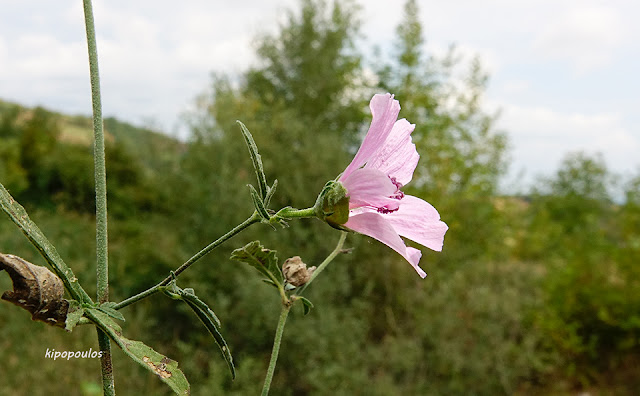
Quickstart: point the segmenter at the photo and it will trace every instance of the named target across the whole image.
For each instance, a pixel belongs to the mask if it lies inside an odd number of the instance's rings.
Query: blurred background
[[[347,166],[371,120],[368,103],[373,93],[394,92],[402,107],[400,116],[417,125],[412,137],[421,156],[413,182],[403,190],[433,203],[449,227],[441,254],[424,249],[421,265],[430,276],[423,281],[403,259],[381,243],[353,234],[346,241],[353,254],[339,257],[308,291],[315,307],[307,317],[295,309],[288,322],[272,388],[273,395],[352,395],[551,394],[634,395],[640,387],[640,174],[637,157],[640,141],[637,112],[637,42],[629,16],[636,6],[620,0],[607,7],[583,2],[520,4],[498,1],[482,4],[421,2],[291,0],[235,3],[219,9],[213,2],[179,5],[160,2],[95,2],[95,13],[103,84],[109,201],[111,299],[117,302],[157,283],[191,255],[247,217],[253,211],[247,185],[255,180],[236,120],[242,120],[253,133],[269,179],[280,181],[271,207],[310,207],[324,184]],[[0,182],[23,204],[91,294],[95,293],[93,167],[88,71],[80,2],[39,3],[37,12],[15,2],[0,1]],[[232,381],[212,339],[188,309],[159,294],[125,309],[124,332],[179,361],[196,394],[256,394],[262,386],[279,311],[279,296],[250,268],[228,260],[230,251],[256,238],[283,259],[299,254],[308,265],[318,265],[336,244],[339,234],[316,220],[304,220],[278,231],[255,225],[181,275],[179,286],[190,287],[218,313],[237,365],[239,379]],[[47,348],[60,351],[97,349],[95,330],[85,325],[71,334],[30,320],[27,312],[4,302],[0,304],[0,395],[69,394],[100,395],[99,361],[44,359]],[[168,387],[114,350],[117,391],[121,394],[169,394]],[[44,266],[44,262],[8,218],[0,219],[0,250]],[[9,277],[0,273],[0,291],[12,288]]]

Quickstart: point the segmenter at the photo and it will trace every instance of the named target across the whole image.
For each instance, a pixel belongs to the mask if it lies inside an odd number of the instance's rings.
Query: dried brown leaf
[[[0,253],[0,270],[6,270],[13,282],[13,291],[5,291],[1,298],[25,309],[32,314],[32,320],[41,321],[53,326],[65,327],[65,323],[69,306],[69,302],[63,298],[64,294],[64,286],[62,281],[46,267],[35,265],[15,255]]]

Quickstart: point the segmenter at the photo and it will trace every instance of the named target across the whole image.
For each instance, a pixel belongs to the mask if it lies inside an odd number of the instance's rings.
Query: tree
[[[465,65],[455,51],[455,47],[451,47],[447,55],[440,59],[423,52],[424,42],[417,4],[416,0],[408,0],[405,4],[404,19],[397,29],[397,52],[394,60],[379,69],[380,86],[395,94],[402,104],[401,116],[416,124],[416,128],[412,136],[422,157],[416,172],[416,184],[421,192],[437,201],[445,197],[470,197],[485,196],[496,192],[499,179],[506,169],[506,156],[507,139],[504,133],[496,131],[494,126],[496,115],[487,113],[482,107],[482,98],[488,79],[478,58]],[[466,66],[468,70],[458,73]]]

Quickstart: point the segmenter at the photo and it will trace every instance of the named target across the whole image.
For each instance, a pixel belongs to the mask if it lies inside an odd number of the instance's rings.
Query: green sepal
[[[177,395],[190,395],[190,385],[184,374],[178,367],[178,363],[139,341],[130,340],[122,336],[122,329],[109,315],[96,308],[90,308],[85,310],[85,315],[93,322],[117,344],[122,350],[127,355],[138,364],[155,374],[174,391]]]
[[[340,229],[345,229],[341,226],[347,222],[349,218],[349,199],[346,188],[338,181],[330,181],[326,183],[318,197],[314,206],[314,210],[317,217],[334,227]]]
[[[276,255],[276,251],[264,248],[259,241],[253,241],[241,248],[234,250],[231,255],[231,259],[247,263],[256,269],[279,288],[281,287],[284,281],[284,277],[278,264],[278,260]]]

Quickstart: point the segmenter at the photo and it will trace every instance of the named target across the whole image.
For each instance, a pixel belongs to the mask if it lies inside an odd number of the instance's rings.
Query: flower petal
[[[364,212],[349,217],[349,220],[343,226],[369,236],[387,245],[403,256],[414,268],[422,278],[426,277],[426,273],[418,266],[422,253],[417,249],[411,247],[407,247],[404,242],[396,232],[390,223],[385,220],[384,216],[377,213],[369,212]]]
[[[349,209],[365,206],[370,206],[376,208],[385,208],[391,210],[396,210],[402,201],[390,197],[397,192],[397,187],[386,174],[374,169],[360,168],[352,172],[342,183],[347,190],[347,195],[349,198]]]
[[[370,103],[370,107],[372,114],[372,121],[369,129],[360,147],[353,160],[345,170],[340,180],[349,176],[351,172],[362,167],[382,144],[384,143],[391,131],[400,111],[400,106],[398,101],[393,99],[393,95],[388,94],[375,94]]]
[[[395,179],[404,186],[410,182],[420,157],[416,150],[415,146],[412,142],[411,135],[416,125],[411,124],[405,119],[401,119],[396,122],[386,140],[382,145],[368,160],[366,167],[369,168],[377,169]]]
[[[405,195],[400,202],[399,210],[384,215],[385,219],[390,223],[398,234],[433,250],[438,251],[442,251],[444,236],[449,227],[440,220],[440,215],[432,205],[421,199],[410,195]]]

